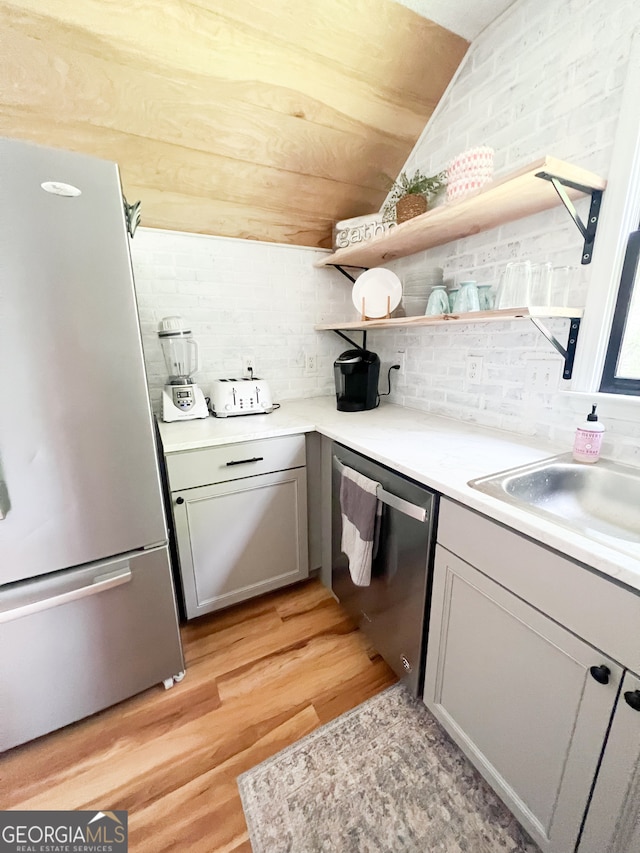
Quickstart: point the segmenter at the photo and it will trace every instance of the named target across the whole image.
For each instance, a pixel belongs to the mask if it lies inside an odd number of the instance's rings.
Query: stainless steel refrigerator
[[[152,418],[148,397],[120,177],[116,163],[3,138],[0,142],[0,751],[82,718],[159,682],[169,686],[184,668],[170,565]]]

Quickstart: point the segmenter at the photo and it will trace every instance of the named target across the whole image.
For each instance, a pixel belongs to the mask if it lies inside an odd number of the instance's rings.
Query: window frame
[[[600,394],[605,394],[609,402],[616,400],[625,405],[635,407],[640,401],[639,391],[623,393],[617,388],[611,393],[601,389],[606,354],[610,345],[611,331],[621,285],[622,271],[630,234],[637,230],[640,219],[640,112],[637,105],[637,93],[640,89],[640,28],[636,28],[632,34],[626,75],[624,83],[618,122],[610,162],[607,187],[604,194],[593,259],[589,272],[590,283],[578,341],[573,377],[561,393],[578,399],[587,394],[596,403]]]
[[[610,333],[599,390],[604,393],[614,393],[640,396],[640,379],[616,376],[617,367],[627,325],[627,319],[637,275],[640,252],[640,230],[630,233],[625,254]]]

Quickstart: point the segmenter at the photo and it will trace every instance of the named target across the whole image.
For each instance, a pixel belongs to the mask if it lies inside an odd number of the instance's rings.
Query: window
[[[600,391],[621,394],[640,395],[640,276],[638,272],[638,262],[640,254],[640,230],[632,233],[629,238],[626,251],[608,347],[606,355]]]

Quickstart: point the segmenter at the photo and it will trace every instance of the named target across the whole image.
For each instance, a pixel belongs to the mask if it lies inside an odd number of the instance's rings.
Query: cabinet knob
[[[176,503],[180,505],[184,503],[184,498],[180,497],[179,496],[176,500]]]
[[[634,691],[628,691],[624,693],[624,698],[628,705],[633,709],[640,712],[640,690],[636,690]]]
[[[609,668],[605,665],[599,665],[590,667],[590,673],[595,680],[599,683],[604,685],[609,683],[609,679],[611,672]]]

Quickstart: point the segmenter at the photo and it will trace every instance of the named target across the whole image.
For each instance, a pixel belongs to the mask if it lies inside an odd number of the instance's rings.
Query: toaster
[[[267,381],[253,377],[237,379],[233,378],[214,380],[211,387],[211,406],[212,414],[216,417],[226,417],[253,414],[261,414],[273,412],[273,404],[270,390]]]

